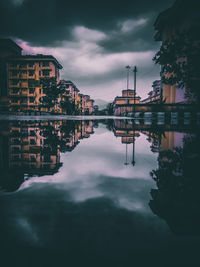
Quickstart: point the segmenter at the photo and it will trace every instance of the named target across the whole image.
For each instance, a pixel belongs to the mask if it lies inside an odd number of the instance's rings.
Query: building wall
[[[9,107],[10,111],[39,111],[40,99],[41,97],[45,96],[42,88],[40,84],[40,78],[45,78],[56,77],[57,82],[60,80],[58,75],[59,71],[54,62],[50,61],[48,66],[43,63],[48,61],[35,58],[36,59],[32,60],[27,58],[23,60],[23,59],[10,61],[8,64],[8,85]],[[43,107],[42,106],[41,111],[47,111],[47,108]]]

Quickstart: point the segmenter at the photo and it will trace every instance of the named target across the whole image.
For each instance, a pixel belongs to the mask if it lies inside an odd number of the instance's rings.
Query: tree
[[[75,105],[74,101],[72,101],[74,102],[70,101],[69,97],[66,97],[65,100],[61,100],[60,103],[60,107],[61,107],[63,111],[65,111],[66,114],[70,115],[74,114],[75,109]]]
[[[108,103],[106,108],[107,110],[108,115],[113,115],[114,111],[113,113],[113,103]]]
[[[40,99],[41,105],[47,107],[48,109],[51,108],[56,107],[54,106],[58,105],[58,99],[61,94],[63,94],[64,90],[65,90],[63,85],[61,83],[57,83],[57,81],[55,77],[51,77],[49,78],[42,78],[40,79],[40,83],[43,89],[43,93],[46,95]]]
[[[179,32],[178,31],[167,40],[162,43],[160,50],[156,54],[153,59],[156,64],[160,64],[162,66],[161,75],[162,82],[165,84],[175,85],[176,84],[178,88],[187,88],[186,96],[190,99],[194,98],[196,101],[200,102],[200,92],[199,88],[200,76],[200,66],[199,62],[200,54],[200,39],[198,31],[194,30],[187,30],[189,31]]]

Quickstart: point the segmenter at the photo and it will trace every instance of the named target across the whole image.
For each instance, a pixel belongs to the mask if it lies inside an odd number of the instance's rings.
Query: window
[[[34,103],[35,99],[34,97],[30,97],[29,99],[29,103]]]
[[[13,98],[12,103],[18,103],[18,99],[14,99]]]
[[[18,80],[12,80],[12,85],[18,85]]]
[[[27,73],[29,73],[29,76],[33,76],[34,75],[34,71],[32,70],[31,70]]]
[[[32,162],[36,162],[36,158],[34,156],[30,156],[30,161]]]
[[[29,92],[30,94],[34,94],[35,92],[35,88],[29,88]]]
[[[43,75],[44,76],[49,76],[50,72],[49,70],[44,70],[42,71]]]
[[[34,67],[34,63],[33,62],[29,62],[28,65],[30,67]]]
[[[39,71],[39,76],[41,76],[41,71]]]
[[[43,65],[42,63],[43,67],[49,67],[49,61],[43,61]]]
[[[30,130],[30,136],[35,136],[35,131],[34,130]]]
[[[17,94],[19,91],[19,89],[17,88],[13,88],[12,91],[12,93]]]
[[[25,63],[21,63],[20,66],[22,68],[26,68],[27,66],[27,64]]]
[[[30,139],[30,143],[31,145],[35,145],[36,143],[35,139]]]
[[[12,63],[8,66],[15,68],[13,67],[16,67],[19,65],[17,63]]]
[[[42,92],[42,90],[40,88],[39,91],[40,95]]]
[[[11,73],[11,76],[17,76],[18,75],[18,71],[17,70],[13,70]]]

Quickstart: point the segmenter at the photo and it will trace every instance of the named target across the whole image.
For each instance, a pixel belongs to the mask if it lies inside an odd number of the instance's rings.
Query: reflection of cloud
[[[136,139],[136,155],[136,164],[133,168],[131,164],[132,156],[132,145],[128,145],[128,159],[130,163],[128,166],[124,166],[125,158],[125,145],[121,144],[121,138],[115,138],[112,132],[105,131],[101,132],[101,127],[95,130],[95,134],[91,135],[89,139],[83,139],[73,152],[62,154],[61,159],[64,163],[59,172],[53,176],[39,177],[34,177],[24,182],[20,189],[31,188],[36,183],[50,183],[59,189],[63,188],[70,193],[71,198],[76,202],[80,202],[99,197],[105,197],[110,198],[116,203],[126,209],[137,210],[148,210],[147,204],[148,200],[143,193],[144,190],[148,196],[148,191],[153,187],[153,182],[149,176],[150,171],[157,165],[156,161],[157,155],[152,155],[149,144],[146,140],[146,136],[142,135]],[[116,187],[116,194],[114,193],[113,188]],[[126,194],[129,190],[128,197]],[[139,197],[141,193],[143,197]]]

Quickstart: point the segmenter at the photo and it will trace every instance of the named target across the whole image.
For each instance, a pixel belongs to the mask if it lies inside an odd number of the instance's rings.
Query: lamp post
[[[127,72],[127,89],[129,89],[129,73],[131,68],[128,64],[128,66],[126,66]]]
[[[136,95],[136,78],[137,68],[135,65],[133,70],[134,74],[134,109],[133,107],[134,116],[135,118],[135,109]]]

